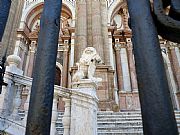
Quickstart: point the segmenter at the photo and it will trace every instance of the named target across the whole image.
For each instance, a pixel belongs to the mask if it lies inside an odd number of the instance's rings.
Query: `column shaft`
[[[62,87],[66,87],[67,89],[68,85],[68,69],[69,65],[68,67],[69,59],[69,48],[68,44],[65,44],[65,48],[63,54],[64,52],[63,57],[63,64],[62,79]]]
[[[82,53],[87,46],[87,16],[86,1],[82,0],[78,1],[80,0],[76,1],[76,19],[77,17],[76,26],[76,35],[75,50],[75,62],[77,62],[80,58]]]
[[[180,68],[177,56],[176,57],[175,47],[170,47],[170,59],[172,66],[174,74],[175,79],[177,83],[178,89],[179,92],[180,88]]]
[[[122,91],[123,89],[123,81],[122,70],[121,59],[120,48],[118,44],[115,45],[115,50],[116,64],[116,70],[118,83],[118,87],[119,91]]]
[[[87,46],[92,47],[93,45],[92,29],[92,0],[87,0],[87,7],[86,5],[87,11],[87,36],[88,34],[87,39]]]
[[[4,31],[6,24],[9,14],[9,12],[11,4],[11,0],[0,0],[0,10],[1,8],[0,13],[0,42],[4,33]]]
[[[38,37],[38,41],[37,56],[36,58],[32,84],[30,102],[27,121],[26,130],[26,135],[49,135],[50,133],[51,121],[52,111],[52,107],[54,91],[54,83],[55,75],[56,63],[58,44],[60,25],[60,18],[61,12],[60,10],[62,6],[62,0],[45,0],[44,4],[44,8],[41,17],[40,32]]]
[[[93,1],[92,4],[92,31],[93,43],[93,47],[96,48],[96,49],[100,56],[103,61],[105,61],[104,57],[104,53],[103,48],[104,48],[103,43],[102,26],[101,10],[101,5],[100,1]]]
[[[176,122],[171,100],[170,95],[168,84],[167,80],[163,61],[162,57],[159,43],[158,34],[154,23],[150,6],[150,1],[144,0],[127,0],[131,23],[133,36],[133,43],[136,69],[138,84],[142,115],[144,135],[178,135],[177,123]],[[141,10],[136,10],[141,8]]]
[[[36,41],[32,41],[30,45],[30,54],[29,58],[28,67],[27,76],[32,77],[33,70],[34,66],[35,55],[36,47],[37,43],[36,45]]]
[[[129,66],[130,76],[132,89],[133,91],[137,91],[138,90],[137,81],[136,75],[135,66],[133,55],[132,48],[132,43],[127,43],[128,49],[127,47],[128,60]]]
[[[101,4],[100,8],[101,18],[101,27],[103,42],[102,40],[103,44],[102,42],[104,57],[104,63],[107,65],[111,65],[110,59],[111,61],[110,57],[112,57],[111,53],[109,52],[112,50],[112,46],[109,45],[108,38],[108,30],[107,23],[108,25],[107,20],[107,18],[108,14],[107,16],[108,11],[107,6],[107,1],[103,0],[100,0],[100,4]]]
[[[125,47],[122,47],[120,51],[121,57],[121,64],[122,68],[123,80],[123,90],[126,91],[131,91],[131,83],[130,78],[129,67],[128,62],[127,51]]]

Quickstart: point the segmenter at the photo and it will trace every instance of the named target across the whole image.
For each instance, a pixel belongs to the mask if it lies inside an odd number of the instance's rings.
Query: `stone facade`
[[[105,63],[97,66],[97,69],[95,75],[97,77],[102,78],[102,82],[98,84],[97,94],[99,101],[98,105],[100,110],[106,111],[111,110],[115,111],[126,110],[139,110],[140,108],[138,93],[138,89],[132,43],[131,38],[131,31],[128,26],[128,11],[126,2],[122,0],[112,0],[107,3],[103,1],[92,0],[80,1],[63,0],[63,3],[61,17],[61,27],[59,35],[58,53],[57,60],[57,66],[59,77],[56,77],[56,82],[62,86],[71,89],[72,77],[77,70],[76,63],[82,54],[82,51],[87,47],[92,47],[96,48],[97,52]],[[13,1],[7,25],[2,44],[10,44],[10,54],[17,55],[21,60],[18,67],[22,72],[24,77],[32,77],[33,73],[34,62],[36,59],[37,42],[41,15],[43,7],[43,0],[20,0],[17,2]],[[167,75],[171,92],[171,96],[175,109],[179,109],[180,97],[180,51],[179,46],[175,43],[169,42],[160,38],[162,48],[162,52],[165,64],[167,67]],[[64,109],[64,104],[62,99],[58,101],[59,105],[59,108]]]

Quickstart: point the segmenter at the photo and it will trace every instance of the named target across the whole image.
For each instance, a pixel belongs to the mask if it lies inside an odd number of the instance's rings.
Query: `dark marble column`
[[[62,0],[45,0],[44,5],[43,11],[41,17],[40,32],[38,38],[37,53],[34,70],[33,75],[33,79],[31,91],[30,101],[27,121],[26,130],[26,135],[50,135],[51,120],[52,112],[52,108],[54,92],[55,71],[56,67],[56,63],[58,44],[60,25],[60,19],[62,3]]]
[[[6,24],[9,14],[9,12],[11,4],[11,0],[0,0],[0,10],[1,8],[0,13],[0,42],[4,33],[4,31]]]
[[[133,36],[132,37],[135,60],[136,69],[138,84],[142,115],[144,135],[179,135],[178,131],[172,103],[171,101],[169,88],[161,52],[158,36],[157,30],[153,19],[150,5],[150,1],[146,0],[127,0],[130,17],[132,32]],[[156,2],[158,1],[153,1]]]

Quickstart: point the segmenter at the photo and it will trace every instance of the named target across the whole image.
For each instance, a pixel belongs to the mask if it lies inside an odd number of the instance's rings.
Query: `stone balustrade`
[[[57,127],[56,123],[58,118],[58,111],[57,107],[58,99],[62,97],[65,104],[65,111],[62,120],[64,131],[64,135],[83,134],[92,135],[97,135],[97,115],[98,105],[97,107],[98,100],[96,95],[92,92],[88,93],[87,91],[93,91],[97,88],[90,81],[86,89],[83,82],[82,88],[80,84],[79,88],[70,89],[55,85],[54,90],[54,95],[52,111],[51,130],[51,135],[57,135]],[[18,135],[24,135],[25,131],[27,116],[29,106],[30,94],[32,82],[32,78],[8,72],[6,72],[5,77],[5,82],[8,83],[8,87],[3,87],[3,91],[0,97],[0,109],[1,113],[0,124],[0,130],[4,131],[10,134],[14,135],[18,133]],[[85,123],[87,125],[83,128],[81,128],[82,132],[77,128],[80,126],[84,126]],[[76,122],[81,121],[79,124]]]

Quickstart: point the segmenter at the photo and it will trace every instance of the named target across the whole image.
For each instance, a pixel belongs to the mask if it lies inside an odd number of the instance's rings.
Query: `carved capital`
[[[120,51],[122,47],[120,43],[116,43],[114,46],[115,51]]]
[[[37,46],[37,42],[35,41],[31,41],[31,44],[29,45],[30,51],[31,52],[35,53]]]
[[[166,45],[169,49],[175,49],[173,48],[178,47],[178,43],[173,43],[175,42],[168,41]]]

